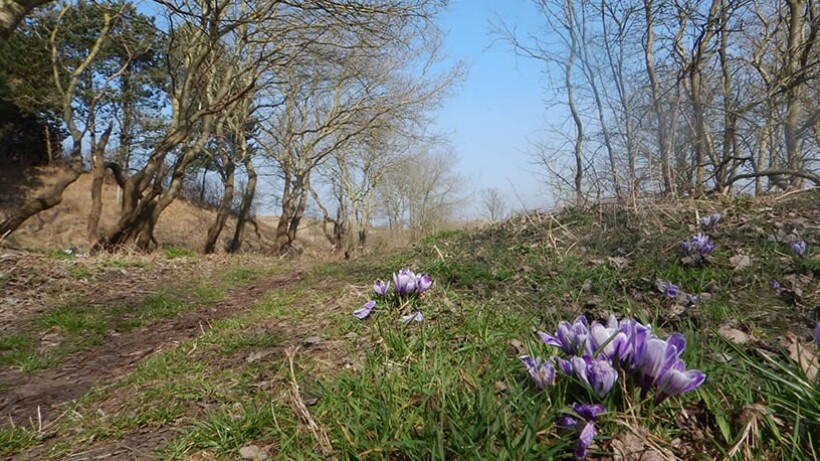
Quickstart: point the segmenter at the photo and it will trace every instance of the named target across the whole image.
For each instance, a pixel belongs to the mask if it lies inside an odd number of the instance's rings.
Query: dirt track
[[[85,394],[92,387],[110,383],[132,370],[136,363],[156,350],[201,334],[213,320],[234,315],[246,309],[270,290],[288,286],[298,281],[302,272],[291,272],[268,277],[250,286],[234,290],[221,302],[115,336],[108,337],[105,343],[95,348],[66,358],[57,367],[26,375],[16,370],[0,371],[0,416],[4,424],[8,424],[10,418],[18,424],[24,424],[31,420],[45,424],[62,414],[62,407]]]

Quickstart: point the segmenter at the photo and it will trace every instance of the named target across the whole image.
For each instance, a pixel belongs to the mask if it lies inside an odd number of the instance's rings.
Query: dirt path
[[[46,423],[58,417],[62,412],[61,407],[84,395],[93,386],[108,384],[132,370],[138,361],[156,350],[201,334],[213,320],[234,315],[246,309],[270,290],[286,287],[298,281],[303,272],[291,272],[268,277],[250,286],[239,288],[228,294],[224,300],[214,305],[205,307],[125,333],[107,338],[107,342],[99,347],[66,358],[58,367],[27,375],[14,371],[0,371],[0,424],[8,424],[10,418],[18,424],[24,424],[30,420]]]

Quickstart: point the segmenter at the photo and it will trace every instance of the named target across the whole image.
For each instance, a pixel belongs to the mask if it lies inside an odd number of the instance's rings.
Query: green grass
[[[165,256],[169,259],[188,257],[192,257],[196,255],[196,253],[192,249],[183,247],[170,247],[163,250]]]
[[[130,375],[83,398],[74,410],[85,418],[61,423],[62,456],[86,442],[121,438],[131,432],[160,427],[178,427],[178,436],[155,454],[161,459],[183,459],[201,449],[220,459],[237,459],[239,448],[251,444],[266,448],[273,459],[326,460],[295,403],[292,386],[295,379],[318,431],[326,434],[336,459],[389,460],[518,460],[571,459],[577,434],[559,431],[555,420],[575,401],[601,401],[609,411],[600,416],[591,458],[611,455],[613,443],[632,427],[681,459],[784,460],[809,461],[818,455],[820,404],[817,388],[777,345],[786,330],[806,339],[806,328],[817,321],[818,281],[812,270],[762,233],[775,217],[755,212],[755,204],[740,200],[714,205],[731,217],[750,212],[737,221],[727,217],[712,234],[719,247],[707,263],[695,267],[682,264],[678,244],[693,233],[691,209],[648,218],[632,211],[571,209],[529,225],[506,224],[479,231],[451,231],[431,236],[410,251],[318,265],[297,285],[274,290],[240,314],[213,321],[206,333],[144,359]],[[556,350],[541,343],[535,331],[554,331],[557,323],[583,314],[602,321],[610,312],[649,323],[661,338],[680,331],[689,342],[682,359],[708,376],[706,383],[694,392],[655,404],[652,394],[645,398],[625,374],[618,379],[623,386],[602,399],[563,375],[548,390],[536,391],[518,358],[522,354],[550,357]],[[370,286],[374,278],[388,279],[400,266],[431,274],[435,284],[418,304],[427,319],[421,324],[403,325],[397,320],[402,313],[381,304],[370,318],[359,322],[350,313],[373,296]],[[271,273],[268,269],[240,266],[219,273],[220,283],[195,289],[192,296],[201,304],[215,300],[235,285],[250,284]],[[184,294],[168,291],[126,310],[145,320],[178,314],[188,308]],[[694,306],[677,306],[657,290],[657,280],[668,280],[702,299]],[[755,337],[747,345],[733,345],[716,333],[724,322]],[[29,351],[26,336],[0,342],[0,354]],[[797,280],[802,296],[772,291],[771,280]],[[728,262],[739,251],[752,256],[753,266],[738,272]],[[95,405],[122,400],[119,413],[101,416]],[[285,350],[296,348],[292,376]],[[819,237],[807,229],[801,236],[815,243]],[[64,318],[56,323],[64,329],[73,322]],[[623,257],[624,267],[611,261]]]
[[[18,426],[11,427],[0,427],[0,455],[11,455],[24,449],[37,444],[38,438],[37,433],[33,430],[28,429]]]

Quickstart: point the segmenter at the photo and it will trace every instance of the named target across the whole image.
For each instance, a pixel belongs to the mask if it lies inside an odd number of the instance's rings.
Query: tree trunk
[[[234,190],[235,167],[233,161],[226,159],[225,164],[225,176],[224,193],[215,221],[208,230],[204,247],[204,254],[211,254],[215,252],[216,243],[221,232],[230,213],[231,206],[233,202]]]
[[[796,171],[801,169],[802,165],[798,135],[799,127],[798,127],[801,110],[799,96],[799,85],[794,84],[791,80],[796,78],[798,68],[800,39],[803,23],[803,11],[805,4],[805,0],[788,0],[789,15],[788,44],[785,73],[787,87],[786,92],[786,103],[787,109],[784,124],[784,133],[787,165],[790,170]],[[803,184],[801,177],[793,176],[790,183],[792,188],[801,188]]]
[[[254,197],[257,180],[257,175],[249,156],[244,161],[244,163],[248,178],[245,192],[240,205],[235,232],[227,250],[230,253],[236,253],[241,249],[241,245],[244,232],[249,216]]]
[[[584,135],[583,123],[575,103],[571,74],[576,56],[577,46],[577,38],[575,34],[573,26],[569,26],[569,32],[571,37],[569,55],[565,64],[565,83],[567,90],[567,100],[576,129],[576,136],[574,144],[575,168],[574,187],[575,185],[575,203],[578,208],[584,205],[583,187],[583,179],[584,175],[583,166],[582,148]],[[566,5],[570,25],[574,23],[573,14],[573,4],[572,0],[567,0]]]
[[[657,120],[658,127],[656,133],[656,138],[660,155],[661,171],[664,195],[674,195],[674,184],[670,162],[670,152],[667,131],[667,123],[666,116],[661,106],[661,91],[654,64],[654,25],[653,10],[654,6],[652,0],[644,0],[644,8],[646,23],[646,31],[644,45],[644,52],[646,70],[650,81],[652,96],[652,108]]]
[[[98,230],[102,207],[102,188],[104,180],[106,168],[105,161],[105,150],[114,125],[110,123],[108,127],[101,137],[98,143],[92,144],[91,148],[92,168],[91,173],[92,177],[91,194],[91,207],[88,218],[87,229],[87,236],[89,243],[94,243],[99,239]]]

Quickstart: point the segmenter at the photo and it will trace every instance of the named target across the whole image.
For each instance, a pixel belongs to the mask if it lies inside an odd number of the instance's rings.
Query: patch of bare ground
[[[90,350],[68,357],[57,367],[29,375],[13,370],[3,371],[0,375],[0,388],[6,389],[0,396],[0,415],[15,421],[37,420],[44,424],[59,414],[61,406],[81,396],[93,386],[110,383],[131,370],[137,361],[150,354],[195,336],[204,331],[212,320],[233,315],[246,309],[268,291],[286,286],[298,280],[300,272],[292,272],[269,277],[249,287],[238,288],[229,294],[224,301],[125,333],[109,335],[104,344]]]
[[[232,334],[237,337],[251,337],[267,335],[283,339],[274,347],[248,350],[242,349],[234,353],[220,354],[206,348],[192,348],[187,357],[191,362],[206,363],[210,370],[232,370],[238,372],[252,363],[266,364],[254,378],[254,393],[270,395],[273,399],[289,402],[297,408],[313,405],[318,397],[311,394],[317,376],[328,376],[345,369],[361,369],[365,349],[373,346],[368,336],[359,336],[351,333],[341,336],[334,322],[342,312],[346,313],[363,297],[370,287],[346,286],[342,296],[313,296],[302,303],[294,303],[285,311],[272,318],[253,322]],[[114,439],[106,439],[77,446],[61,458],[69,460],[95,460],[100,459],[120,461],[156,459],[157,453],[183,432],[186,420],[201,416],[225,403],[206,399],[187,409],[183,418],[160,425],[152,424],[142,426]],[[270,277],[251,287],[237,290],[218,306],[219,317],[234,316],[269,291],[283,288],[294,284],[303,272],[293,272],[285,275]],[[149,338],[136,340],[141,345],[152,343],[164,348],[196,335],[201,326],[197,321],[201,316],[195,316],[161,325],[163,332],[149,333]],[[85,409],[110,415],[119,414],[125,411],[134,388],[124,388],[108,393],[105,399]],[[45,441],[16,458],[22,460],[42,459],[52,443]],[[109,377],[108,382],[125,373],[135,362],[152,351],[123,360],[129,363]],[[315,282],[332,292],[338,292],[339,280],[324,279]],[[198,451],[188,454],[186,460],[215,459],[209,452]],[[303,376],[297,384],[293,368],[275,366],[287,361]],[[187,328],[172,338],[167,332],[174,328]]]

